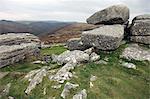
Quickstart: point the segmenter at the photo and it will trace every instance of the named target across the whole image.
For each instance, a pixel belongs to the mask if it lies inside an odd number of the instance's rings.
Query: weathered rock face
[[[0,46],[0,67],[6,66],[7,65],[12,64],[24,59],[26,56],[27,55],[33,55],[38,49],[35,43],[26,43],[26,44],[24,43],[19,45],[14,45],[10,46],[6,45]]]
[[[82,41],[85,45],[90,46],[96,47],[97,49],[106,50],[114,50],[119,47],[120,44],[124,36],[124,27],[121,25],[106,25],[102,26],[96,29],[88,31],[83,32],[81,38]]]
[[[81,38],[72,38],[74,39],[69,39],[66,44],[67,48],[70,50],[84,50],[88,48],[88,47],[83,44],[81,40]]]
[[[131,36],[130,39],[130,41],[140,43],[146,44],[150,44],[150,36]]]
[[[134,18],[132,22],[132,24],[130,29],[131,35],[130,39],[131,41],[145,44],[150,44],[150,14],[148,15],[149,14],[145,15],[140,15]]]
[[[134,59],[132,60],[144,61],[145,60],[150,61],[150,50],[149,49],[145,50],[137,45],[130,45],[129,47],[125,48],[121,56],[121,57],[126,59],[130,60]]]
[[[87,23],[92,24],[122,24],[126,22],[127,20],[128,22],[129,16],[129,11],[128,7],[127,7],[124,5],[116,5],[109,7],[98,12],[97,12],[87,19]]]
[[[39,53],[39,49],[38,48],[40,44],[39,40],[35,37],[29,34],[3,34],[5,35],[0,35],[0,68],[7,65],[12,64],[24,59],[28,56],[33,55],[35,55]]]

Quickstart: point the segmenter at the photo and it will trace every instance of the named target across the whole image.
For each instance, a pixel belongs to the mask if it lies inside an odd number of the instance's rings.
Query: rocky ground
[[[120,58],[125,48],[126,48],[130,45],[129,44],[125,44],[120,46],[117,50],[110,53],[99,52],[100,58],[98,61],[94,62],[88,62],[80,64],[73,70],[70,71],[74,74],[73,75],[69,80],[67,80],[62,84],[56,81],[50,80],[49,77],[51,75],[55,75],[62,67],[61,65],[57,65],[57,64],[53,62],[41,64],[33,64],[33,61],[37,60],[34,58],[25,60],[22,62],[15,64],[12,66],[7,67],[0,69],[1,73],[5,72],[9,73],[0,79],[0,88],[1,98],[4,99],[9,96],[13,97],[16,99],[24,98],[25,99],[33,98],[40,99],[58,99],[62,97],[62,93],[65,87],[67,82],[72,84],[79,85],[74,88],[72,88],[72,87],[68,89],[67,94],[65,92],[65,95],[66,99],[70,99],[73,97],[77,97],[79,93],[82,97],[82,89],[84,95],[83,97],[87,95],[87,99],[95,99],[104,98],[102,99],[112,98],[127,99],[125,98],[134,99],[148,99],[149,95],[149,74],[150,70],[149,67],[150,63],[147,61],[143,61],[129,60],[122,58]],[[30,84],[29,84],[33,79],[36,80],[34,76],[30,79],[25,78],[30,71],[35,70],[42,70],[40,69],[44,67],[42,66],[46,66],[47,70],[46,74],[44,74],[42,81],[38,82],[36,86],[32,89],[30,93],[28,94],[25,93],[26,90]],[[54,46],[54,47],[42,49],[41,52],[44,57],[46,55],[59,54],[67,50],[67,49],[62,46]],[[11,83],[9,90],[10,91],[6,93],[4,90],[9,83]],[[130,66],[132,67],[133,64],[136,68],[131,68],[125,66]],[[38,72],[35,76],[38,76],[40,71],[38,71]],[[77,98],[72,98],[75,99],[79,99]],[[130,63],[129,65],[127,64]],[[29,77],[32,75],[28,76]]]

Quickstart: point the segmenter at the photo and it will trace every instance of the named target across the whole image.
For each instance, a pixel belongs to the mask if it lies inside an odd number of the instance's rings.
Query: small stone
[[[134,63],[123,62],[122,65],[123,66],[129,68],[136,69],[136,65],[132,64]]]
[[[8,72],[0,72],[0,79],[1,79],[8,75],[10,73]]]
[[[91,75],[90,81],[92,81],[92,82],[96,80],[97,78],[97,76]]]
[[[94,63],[99,64],[103,64],[107,65],[108,63],[107,62],[103,60],[100,60]]]
[[[50,87],[53,87],[51,88],[57,89],[61,88],[61,85],[55,85]]]
[[[8,95],[10,90],[11,84],[12,83],[8,83],[5,87],[6,88],[2,91],[2,95]]]
[[[87,94],[85,89],[84,89],[78,93],[72,97],[74,98],[72,99],[87,99]]]
[[[94,52],[90,55],[90,61],[94,62],[99,60],[100,59],[100,55],[99,55]]]
[[[10,96],[9,95],[8,99],[16,99],[14,97]]]
[[[65,85],[63,90],[61,94],[61,97],[65,99],[69,94],[71,89],[74,89],[80,85],[76,84],[73,84],[69,82],[68,81]]]
[[[43,95],[46,95],[46,88],[44,88]]]
[[[34,64],[47,64],[45,63],[47,62],[43,61],[38,60],[38,61],[31,62]]]

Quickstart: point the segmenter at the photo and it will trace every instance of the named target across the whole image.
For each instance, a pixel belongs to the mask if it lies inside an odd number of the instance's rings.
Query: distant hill
[[[41,39],[41,41],[49,44],[50,43],[63,43],[67,41],[68,39],[73,38],[80,37],[82,31],[89,30],[97,27],[97,26],[89,24],[83,23],[67,22],[50,21],[15,21],[1,20],[0,23],[0,34],[5,33],[29,33],[33,34],[37,36]]]
[[[27,25],[25,24],[20,23],[12,21],[2,20],[0,22],[0,34],[4,33],[8,33],[13,32],[14,33],[25,32],[29,32],[29,29]]]
[[[90,30],[96,28],[97,26],[89,24],[83,23],[74,23],[69,25],[68,25],[59,29],[55,31],[52,32],[54,33],[50,32],[49,32],[48,36],[42,36],[40,37],[41,41],[42,41],[48,44],[51,43],[63,43],[67,41],[67,40],[71,38],[75,38],[80,37],[80,36],[82,32],[83,31]]]
[[[58,29],[71,24],[73,23],[64,22],[50,21],[15,21],[1,20],[0,23],[0,34],[5,33],[25,33],[23,32],[31,33],[38,36],[42,35],[46,35],[46,34],[57,30]]]

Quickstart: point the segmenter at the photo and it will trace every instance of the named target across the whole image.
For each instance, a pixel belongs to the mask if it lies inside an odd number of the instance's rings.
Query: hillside
[[[46,35],[48,33],[53,33],[53,31],[56,31],[58,29],[71,24],[73,23],[64,22],[50,21],[15,21],[1,20],[0,23],[0,34],[3,33],[24,33],[28,32],[26,33],[31,33],[38,36],[42,35]]]
[[[101,58],[101,60],[107,60],[107,64],[103,63],[98,64],[94,62],[91,62],[77,66],[75,70],[74,69],[75,75],[72,79],[68,81],[74,84],[79,84],[79,87],[72,89],[66,99],[72,99],[72,96],[83,89],[87,89],[87,99],[148,99],[149,97],[149,75],[150,69],[148,68],[150,64],[148,61],[129,61],[133,63],[137,66],[137,69],[130,69],[122,66],[120,63],[119,55],[121,54],[123,49],[129,45],[122,45],[120,48],[110,54],[105,54],[107,53],[100,52]],[[0,80],[0,93],[2,93],[2,90],[5,88],[6,84],[11,83],[10,91],[9,91],[7,96],[5,96],[5,95],[0,98],[4,99],[8,96],[12,96],[16,99],[49,99],[54,99],[53,96],[56,99],[61,99],[61,94],[63,90],[65,84],[61,84],[61,87],[62,88],[54,88],[51,86],[56,86],[60,85],[58,82],[52,81],[49,80],[49,75],[51,75],[57,72],[61,67],[62,66],[59,66],[55,63],[50,63],[42,65],[38,64],[32,64],[33,59],[35,60],[33,57],[31,58],[16,64],[0,69],[0,72],[6,72],[9,74]],[[41,84],[37,85],[28,96],[24,92],[27,87],[29,84],[28,80],[24,79],[25,75],[32,70],[36,70],[41,68],[45,65],[52,68],[50,69],[48,73],[50,73],[46,76],[45,76]],[[41,51],[42,55],[43,55],[59,54],[67,50],[62,46],[54,46],[54,47],[43,49]],[[91,87],[90,83],[90,79],[92,75],[96,76],[97,78],[96,80],[92,82],[93,86]],[[122,60],[128,62],[130,62],[126,60]]]
[[[48,36],[42,36],[40,37],[41,41],[42,41],[49,44],[50,43],[63,43],[67,41],[68,39],[73,38],[80,37],[80,36],[82,32],[83,31],[90,30],[96,28],[97,26],[89,24],[83,23],[73,23],[73,24],[66,26],[57,30],[52,33],[50,32]]]

